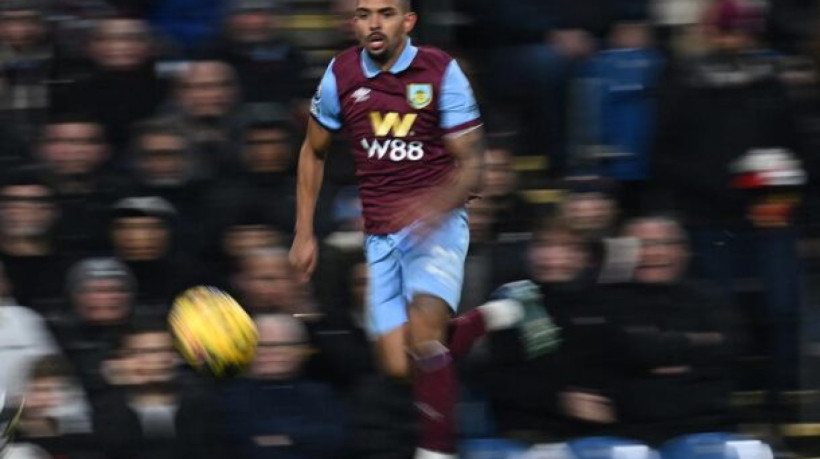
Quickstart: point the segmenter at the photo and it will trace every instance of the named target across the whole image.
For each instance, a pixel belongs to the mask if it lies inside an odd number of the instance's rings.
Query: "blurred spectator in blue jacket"
[[[305,78],[306,62],[302,52],[285,38],[279,29],[281,18],[279,14],[282,7],[278,0],[231,0],[222,35],[207,52],[210,57],[224,61],[232,65],[236,70],[245,101],[253,103],[264,102],[271,102],[294,108],[293,104],[309,100],[313,91],[313,82]]]
[[[663,57],[652,46],[649,25],[642,23],[632,23],[622,22],[615,25],[611,35],[608,48],[599,52],[585,65],[580,77],[580,118],[576,130],[580,131],[575,153],[575,165],[586,164],[599,170],[602,175],[621,182],[622,203],[621,208],[626,214],[634,214],[638,211],[640,197],[650,173],[649,153],[653,138],[657,87],[663,67]]]
[[[153,2],[147,9],[150,22],[172,40],[175,41],[181,52],[185,54],[194,54],[205,43],[217,33],[225,11],[225,0],[162,0]]]
[[[256,357],[246,377],[232,383],[225,393],[224,405],[226,414],[224,426],[234,447],[239,459],[308,459],[344,457],[346,424],[341,403],[330,387],[303,379],[301,367],[309,354],[307,333],[299,321],[287,315],[263,315],[256,319],[260,339]]]

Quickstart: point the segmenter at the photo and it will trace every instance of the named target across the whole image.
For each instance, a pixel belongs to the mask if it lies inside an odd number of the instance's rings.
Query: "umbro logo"
[[[362,102],[369,100],[370,96],[371,90],[367,88],[361,87],[351,94],[351,96],[354,100],[356,104]]]

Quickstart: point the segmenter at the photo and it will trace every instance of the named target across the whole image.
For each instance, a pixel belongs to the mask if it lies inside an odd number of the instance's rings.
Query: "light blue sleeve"
[[[329,64],[312,100],[310,110],[311,115],[324,127],[331,130],[337,130],[342,127],[341,110],[336,80],[332,70],[335,59]]]
[[[469,81],[455,60],[452,60],[447,68],[441,85],[439,101],[440,117],[440,127],[444,129],[450,129],[480,118],[478,107]]]

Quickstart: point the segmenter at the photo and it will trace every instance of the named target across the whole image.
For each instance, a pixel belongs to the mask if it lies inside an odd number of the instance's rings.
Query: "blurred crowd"
[[[317,80],[332,53],[353,43],[344,18],[352,12],[353,0],[1,0],[0,13],[0,384],[12,404],[26,402],[15,435],[15,458],[406,458],[412,456],[416,435],[410,383],[381,376],[366,332],[368,275],[362,252],[364,237],[352,163],[342,138],[334,146],[316,216],[321,258],[312,284],[299,283],[287,259],[295,212],[295,161]],[[799,333],[803,303],[805,238],[816,234],[820,220],[816,150],[820,145],[819,2],[808,0],[463,0],[419,3],[418,43],[442,46],[457,57],[475,85],[488,137],[482,198],[469,203],[471,240],[460,312],[478,307],[505,283],[528,278],[539,285],[547,312],[561,329],[560,349],[545,357],[529,359],[513,331],[487,335],[462,364],[461,433],[466,438],[510,438],[537,443],[596,435],[625,436],[657,446],[681,434],[734,431],[739,421],[729,399],[750,374],[737,371],[741,355],[760,354],[764,363],[750,379],[767,393],[767,417],[777,422],[783,415],[781,393],[800,387]],[[164,318],[177,294],[195,285],[212,285],[230,292],[254,317],[261,336],[256,360],[243,376],[216,381],[187,368],[176,352]],[[293,19],[306,4],[332,19],[321,32],[330,49],[299,41]]]

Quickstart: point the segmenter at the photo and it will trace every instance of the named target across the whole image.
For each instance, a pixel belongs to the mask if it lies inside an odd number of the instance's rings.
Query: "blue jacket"
[[[224,0],[162,0],[154,3],[149,14],[150,22],[167,36],[173,40],[185,51],[191,52],[209,42],[214,37],[221,27],[225,11]]]
[[[345,443],[345,421],[341,402],[329,386],[304,380],[288,381],[264,381],[248,379],[238,379],[228,387],[225,394],[226,428],[232,448],[243,459],[311,459],[344,457]],[[287,437],[290,444],[269,444],[274,437]]]
[[[592,58],[586,69],[587,84],[583,93],[588,132],[586,141],[594,144],[607,146],[615,156],[602,160],[601,164],[604,175],[619,180],[642,180],[647,178],[649,173],[649,152],[652,141],[656,103],[655,91],[663,66],[663,60],[659,53],[652,49],[620,49],[602,51]]]

